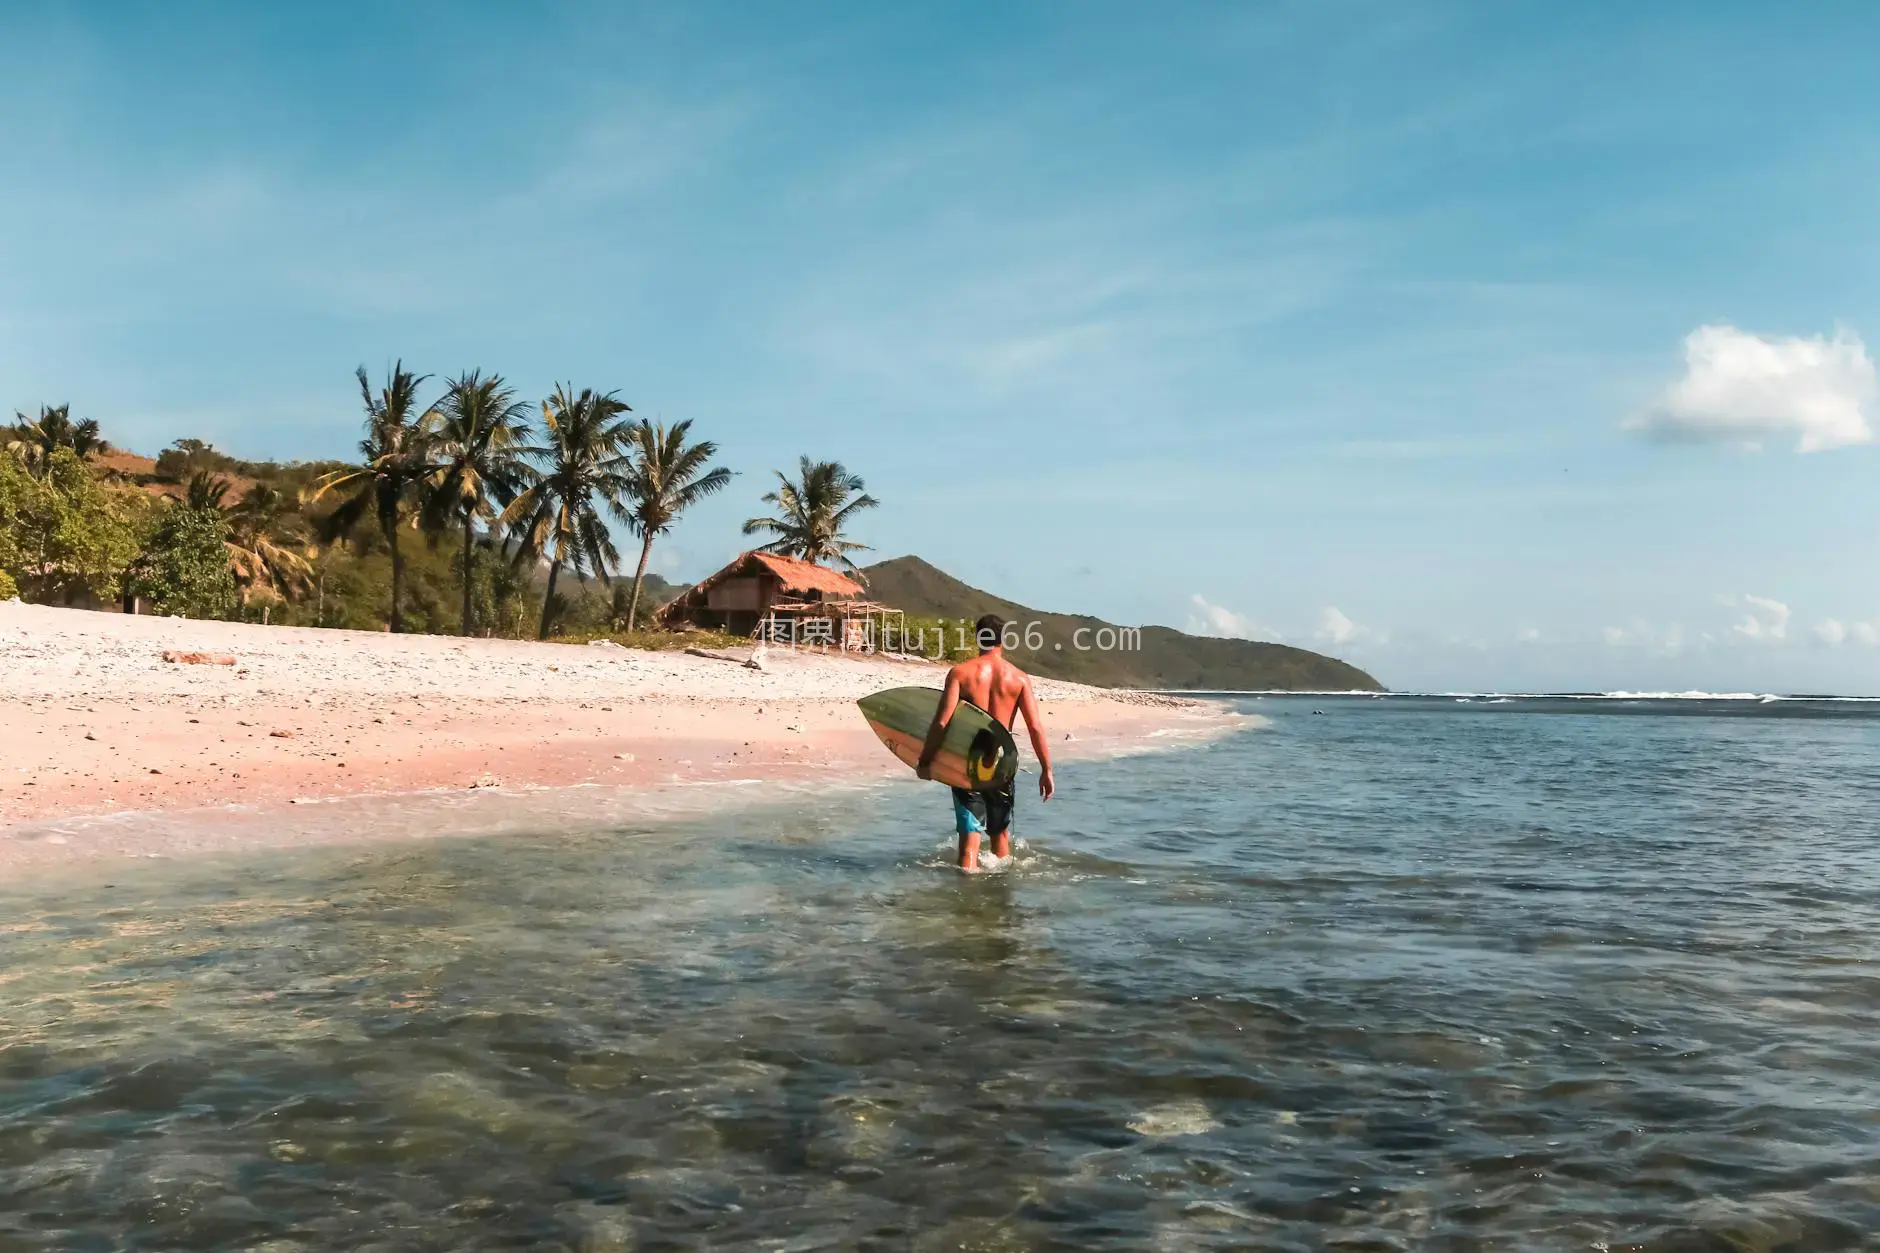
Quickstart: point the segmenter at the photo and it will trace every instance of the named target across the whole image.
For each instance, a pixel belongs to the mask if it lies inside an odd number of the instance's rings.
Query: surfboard
[[[950,719],[933,762],[933,779],[968,791],[996,791],[1010,784],[1017,772],[1017,750],[1009,730],[976,705],[962,700]],[[857,701],[871,728],[896,757],[911,768],[917,766],[930,725],[939,708],[943,693],[940,689],[910,686],[884,690]]]

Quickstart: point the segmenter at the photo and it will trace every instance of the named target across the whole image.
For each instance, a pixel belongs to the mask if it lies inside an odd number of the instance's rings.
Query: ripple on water
[[[0,1243],[9,1248],[426,1249],[493,1245],[604,1250],[683,1247],[1017,1249],[1854,1249],[1880,1230],[1880,1049],[1875,1041],[1880,875],[1864,834],[1876,745],[1864,722],[1560,717],[1336,707],[1307,722],[1270,701],[1271,730],[1194,750],[1066,771],[1060,801],[1020,807],[1021,856],[1001,875],[952,873],[945,801],[918,787],[817,797],[813,806],[581,822],[574,801],[548,796],[539,827],[504,809],[502,837],[168,865],[118,881],[78,876],[11,895],[0,935]]]

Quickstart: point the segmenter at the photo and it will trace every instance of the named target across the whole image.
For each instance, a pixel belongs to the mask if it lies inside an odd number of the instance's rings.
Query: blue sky
[[[499,370],[532,397],[561,380],[618,390],[641,414],[694,420],[742,477],[658,550],[667,573],[695,578],[732,553],[771,471],[804,453],[846,461],[884,502],[860,532],[884,557],[914,551],[977,585],[1050,609],[1286,640],[1351,657],[1397,688],[1880,691],[1880,469],[1869,336],[1880,336],[1880,7],[1695,4],[1548,6],[1394,4],[591,6],[0,6],[0,407],[66,402],[144,452],[191,434],[251,458],[345,456],[358,436],[354,366]]]

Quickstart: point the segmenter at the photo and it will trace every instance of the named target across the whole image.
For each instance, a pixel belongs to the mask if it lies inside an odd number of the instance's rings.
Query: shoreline
[[[627,797],[677,785],[888,781],[907,773],[883,749],[852,705],[857,697],[896,684],[938,685],[943,669],[932,663],[770,651],[761,671],[719,658],[581,645],[323,630],[132,616],[7,603],[0,606],[0,718],[9,729],[0,752],[0,874],[103,857],[144,857],[340,841],[290,837],[304,823],[280,820],[312,803],[352,797],[401,801],[475,791],[518,796],[589,785]],[[1068,762],[1114,756],[1227,733],[1248,721],[1215,704],[1037,681],[1052,748]],[[204,653],[234,664],[165,661],[164,653]],[[178,829],[188,814],[216,833],[204,840]],[[360,829],[354,843],[382,838]]]

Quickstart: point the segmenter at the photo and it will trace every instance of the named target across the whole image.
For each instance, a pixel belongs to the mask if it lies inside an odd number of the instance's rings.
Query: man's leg
[[[970,832],[959,835],[958,856],[958,869],[968,873],[976,873],[980,870],[978,860],[981,837],[980,832]]]
[[[979,872],[978,859],[981,837],[986,829],[985,803],[978,795],[957,788],[952,791],[958,839],[958,869],[973,874]]]
[[[1008,790],[986,795],[986,826],[991,835],[991,851],[994,856],[1002,860],[1011,856],[1011,833],[1014,804],[1014,791]]]

